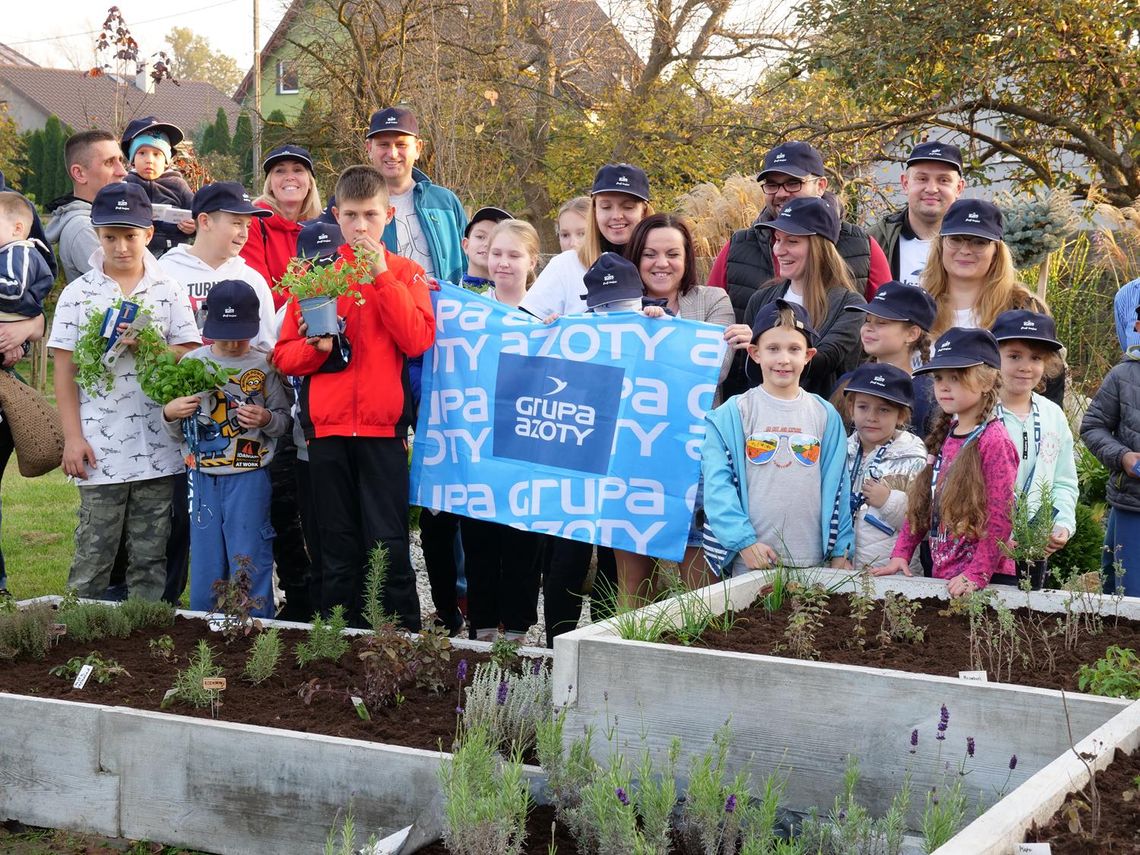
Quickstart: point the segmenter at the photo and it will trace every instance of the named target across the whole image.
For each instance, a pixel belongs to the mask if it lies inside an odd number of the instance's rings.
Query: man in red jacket
[[[383,605],[408,629],[419,630],[421,621],[414,573],[411,567],[407,535],[408,491],[407,431],[414,413],[405,359],[422,354],[434,343],[434,318],[424,271],[417,263],[387,251],[380,238],[393,214],[382,174],[372,166],[352,166],[341,174],[335,190],[337,203],[333,210],[345,239],[337,264],[354,263],[357,252],[372,252],[371,280],[357,282],[358,293],[339,297],[337,308],[343,327],[338,336],[310,337],[295,302],[287,309],[273,360],[282,373],[303,377],[299,401],[300,418],[308,445],[316,521],[321,530],[321,578],[316,585],[321,611],[326,616],[335,605],[344,605],[351,625],[363,626],[362,593],[369,551],[379,542],[385,545],[390,560]]]

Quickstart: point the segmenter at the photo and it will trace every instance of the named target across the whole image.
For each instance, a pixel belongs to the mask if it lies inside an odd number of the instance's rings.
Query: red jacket
[[[297,238],[302,228],[301,223],[290,220],[275,212],[269,217],[254,217],[250,227],[247,241],[240,254],[250,266],[262,274],[271,288],[275,289],[284,274],[289,262],[297,255],[296,248]],[[273,290],[275,309],[279,309],[289,298]],[[257,206],[272,211],[271,206],[264,202],[256,202]]]
[[[363,304],[358,306],[355,295],[341,296],[336,309],[345,322],[344,335],[352,348],[348,364],[344,367],[337,348],[329,355],[308,344],[298,333],[299,310],[294,300],[284,316],[282,329],[274,353],[274,363],[284,374],[303,377],[299,401],[301,424],[307,439],[335,436],[404,437],[412,420],[413,406],[405,359],[423,354],[435,341],[435,322],[424,269],[413,261],[384,250],[388,270],[371,282],[358,284]],[[338,248],[342,259],[353,260],[353,251],[347,244]]]

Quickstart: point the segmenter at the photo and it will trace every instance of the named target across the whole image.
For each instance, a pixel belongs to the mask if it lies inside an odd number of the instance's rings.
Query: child
[[[640,274],[635,264],[616,253],[604,252],[587,271],[584,277],[584,284],[586,288],[586,304],[588,313],[605,313],[642,310],[644,289]]]
[[[487,255],[492,288],[488,295],[498,301],[517,308],[534,280],[540,250],[538,233],[528,222],[512,219],[497,223],[489,237]]]
[[[815,333],[804,307],[778,299],[761,307],[753,320],[753,338],[747,354],[760,368],[761,384],[725,402],[706,417],[711,427],[703,443],[704,513],[713,538],[706,538],[705,548],[712,570],[725,575],[774,565],[850,567],[853,539],[849,482],[846,476],[846,441],[840,416],[826,400],[801,389],[800,379],[814,352]]]
[[[1102,564],[1106,592],[1140,597],[1140,348],[1130,347],[1121,362],[1111,369],[1093,399],[1081,423],[1080,435],[1087,447],[1108,470],[1107,499],[1110,506]],[[1140,333],[1140,307],[1137,307],[1133,331]]]
[[[131,168],[124,180],[142,187],[153,204],[163,204],[182,209],[192,209],[193,192],[179,171],[171,166],[174,148],[185,138],[182,131],[174,125],[160,122],[154,115],[130,121],[119,143]],[[176,245],[186,243],[195,231],[194,218],[175,223],[154,222],[154,234],[147,249],[157,258]]]
[[[0,322],[17,322],[42,315],[44,301],[50,293],[54,282],[54,275],[48,261],[51,250],[38,240],[30,239],[34,218],[34,211],[30,203],[20,194],[4,190],[0,195]]]
[[[912,574],[909,566],[916,547],[929,533],[933,576],[949,580],[948,590],[951,597],[959,597],[985,587],[994,575],[1013,577],[1013,562],[1002,549],[1010,537],[1014,485],[1017,471],[1017,454],[1000,420],[994,417],[1001,384],[1000,357],[996,340],[988,330],[953,327],[937,340],[933,358],[916,372],[933,373],[935,397],[942,411],[935,417],[926,440],[929,463],[909,487],[907,517],[889,562],[870,571],[875,575]]]
[[[273,296],[265,279],[245,262],[240,253],[248,237],[253,218],[269,217],[271,212],[253,205],[241,185],[235,182],[219,182],[205,185],[194,195],[191,210],[197,232],[193,245],[178,245],[161,257],[160,267],[187,288],[200,330],[206,320],[204,309],[207,297],[214,285],[223,280],[240,280],[252,286],[259,301],[259,327],[251,342],[254,348],[270,351],[276,341]]]
[[[212,391],[204,402],[202,395],[175,398],[162,409],[167,430],[174,438],[185,437],[192,501],[190,609],[212,612],[215,601],[212,585],[218,580],[230,578],[242,565],[241,558],[248,559],[252,584],[251,595],[261,601],[252,615],[267,618],[274,617],[272,530],[270,519],[271,484],[267,467],[274,454],[275,438],[283,435],[291,426],[290,401],[280,378],[267,361],[267,351],[250,346],[261,327],[262,302],[250,284],[231,278],[213,284],[205,300],[207,315],[203,332],[213,343],[191,351],[184,359],[210,360],[235,372],[223,389]]]
[[[1000,347],[1002,381],[998,412],[1019,455],[1016,491],[1027,495],[1030,512],[1039,508],[1042,490],[1051,485],[1054,508],[1053,531],[1046,549],[1047,556],[1063,547],[1075,530],[1075,509],[1078,498],[1078,486],[1072,433],[1063,410],[1040,394],[1045,380],[1058,376],[1065,370],[1059,351],[1064,347],[1056,338],[1054,320],[1047,315],[1023,310],[1011,310],[998,315],[992,331]]]
[[[55,357],[55,388],[65,439],[63,472],[79,480],[80,507],[75,550],[68,583],[80,596],[98,598],[106,590],[120,542],[125,532],[129,593],[156,601],[164,591],[174,475],[184,469],[178,445],[162,427],[161,410],[139,387],[132,346],[115,362],[112,388],[99,394],[90,394],[76,384],[77,367],[72,357],[90,315],[101,314],[120,298],[144,304],[148,316],[177,355],[201,344],[186,289],[163,273],[145,247],[152,236],[152,208],[144,190],[133,184],[117,181],[101,189],[92,202],[91,219],[100,241],[91,270],[65,287],[56,306],[48,345]]]
[[[561,251],[576,250],[585,239],[588,221],[588,217],[591,207],[591,200],[589,196],[578,196],[564,203],[559,209],[556,220],[557,233]]]
[[[421,622],[414,574],[411,567],[407,531],[408,501],[408,464],[406,438],[414,407],[405,368],[406,359],[423,353],[434,343],[434,318],[423,268],[390,252],[381,243],[382,232],[393,216],[383,175],[371,165],[346,168],[336,184],[334,213],[347,243],[339,251],[343,263],[353,263],[361,250],[371,255],[371,279],[357,283],[358,292],[339,297],[337,307],[351,351],[346,360],[344,348],[334,346],[333,337],[307,337],[307,328],[295,306],[286,311],[273,363],[285,374],[301,377],[300,417],[309,449],[311,485],[321,534],[320,609],[326,616],[336,604],[343,605],[353,625],[362,626],[362,593],[368,554],[379,542],[385,546],[390,561],[383,606],[398,615],[405,629],[418,630]]]
[[[488,206],[481,208],[474,213],[465,228],[461,246],[468,260],[467,269],[460,283],[461,287],[481,291],[493,286],[492,277],[489,271],[488,262],[491,235],[497,224],[503,221],[515,219],[510,213],[500,208]]]
[[[851,481],[851,503],[855,540],[855,568],[860,569],[877,566],[889,560],[906,515],[908,486],[926,465],[926,450],[922,440],[905,429],[910,422],[910,407],[914,392],[911,377],[907,371],[895,365],[884,363],[859,366],[849,377],[844,394],[847,420],[854,424],[854,431],[848,439],[847,460]]]
[[[866,313],[860,332],[862,348],[874,363],[894,365],[909,375],[928,358],[931,342],[929,332],[937,309],[934,301],[924,289],[906,285],[896,281],[889,281],[879,287],[871,301],[865,305],[847,306],[846,311]],[[934,404],[932,382],[928,375],[920,374],[912,377],[913,399],[911,430],[920,436],[925,436]]]

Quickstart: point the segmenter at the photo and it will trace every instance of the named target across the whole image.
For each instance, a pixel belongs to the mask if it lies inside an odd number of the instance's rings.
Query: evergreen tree
[[[41,205],[51,200],[45,198],[43,191],[43,134],[42,130],[31,131],[27,136],[27,167],[24,179],[24,186],[27,194],[33,196]]]
[[[55,115],[49,117],[43,130],[43,142],[41,166],[43,178],[43,196],[40,200],[45,203],[67,192],[71,186],[66,170],[64,150],[68,133]]]
[[[212,128],[212,141],[213,147],[212,151],[219,154],[228,155],[232,153],[231,141],[229,131],[228,118],[223,108],[219,107],[217,111],[216,118]]]
[[[273,110],[266,119],[263,125],[262,138],[262,152],[263,156],[269,151],[288,142],[292,134],[292,130],[282,110]]]
[[[199,156],[203,157],[212,153],[216,150],[215,145],[215,129],[213,124],[208,124],[202,129],[200,137],[196,143],[196,151]]]
[[[254,168],[252,162],[252,125],[248,113],[242,112],[238,117],[230,146],[231,154],[237,158],[239,167],[239,179],[245,187],[252,188],[254,180]]]

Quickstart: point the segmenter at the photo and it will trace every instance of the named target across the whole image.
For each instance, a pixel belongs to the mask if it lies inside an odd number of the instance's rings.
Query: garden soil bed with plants
[[[336,662],[318,660],[299,670],[292,650],[308,636],[303,630],[281,629],[282,655],[276,674],[257,686],[241,678],[256,632],[227,645],[219,632],[210,631],[205,620],[178,616],[171,627],[138,631],[125,638],[107,637],[80,645],[63,637],[45,658],[0,662],[0,692],[159,712],[164,695],[174,684],[177,670],[185,668],[200,639],[210,644],[228,682],[218,709],[217,720],[378,742],[433,751],[450,749],[455,733],[459,689],[454,666],[447,669],[445,690],[437,693],[414,687],[403,689],[404,700],[400,705],[368,710],[372,720],[361,720],[348,697],[363,685],[366,670],[358,655],[366,636],[353,637],[351,649]],[[50,669],[96,650],[103,659],[112,659],[129,672],[102,685],[91,679],[83,689],[72,689],[72,679],[48,675]],[[162,712],[207,719],[213,718],[211,709],[175,702]],[[152,654],[148,642],[165,635],[173,639],[173,651],[169,659]],[[467,659],[471,669],[490,655],[454,648],[449,655],[454,664]],[[315,678],[329,691],[318,691],[307,706],[297,694],[301,685]]]
[[[558,855],[578,855],[579,851],[574,839],[563,826],[555,823],[555,810],[553,806],[545,805],[532,806],[527,818],[526,837],[519,855],[550,855],[553,846]],[[419,850],[417,855],[451,855],[451,850],[440,840]]]
[[[970,618],[965,614],[949,614],[947,600],[929,597],[915,600],[922,607],[914,616],[914,623],[923,630],[923,641],[881,641],[878,636],[883,622],[883,602],[878,600],[864,622],[865,638],[863,650],[854,643],[855,622],[847,594],[831,594],[813,643],[820,662],[892,669],[913,673],[957,677],[959,672],[975,670],[970,651]],[[1055,636],[1050,643],[1054,651],[1054,668],[1051,673],[1040,661],[1033,663],[1015,654],[1009,672],[1004,670],[1000,681],[1040,688],[1079,691],[1078,675],[1081,665],[1090,665],[1103,657],[1109,645],[1140,650],[1140,622],[1113,616],[1110,603],[1103,618],[1103,632],[1094,635],[1082,629],[1071,649],[1066,649],[1063,637]],[[790,605],[787,601],[779,610],[769,613],[760,602],[735,613],[735,622],[727,634],[710,627],[688,645],[716,650],[787,657]],[[1032,613],[1054,628],[1063,615]],[[1012,613],[1019,623],[1031,615],[1027,608],[1013,608]],[[663,643],[682,644],[675,634],[661,638]],[[1039,652],[1043,643],[1038,636],[1031,641]],[[992,669],[987,669],[990,681],[999,680]],[[1022,651],[1027,641],[1020,639]]]
[[[1048,842],[1054,855],[1140,855],[1140,750],[1133,751],[1129,756],[1117,749],[1112,764],[1096,775],[1096,787],[1100,802],[1099,826],[1095,837],[1091,833],[1092,818],[1088,791],[1070,794],[1061,809],[1042,828],[1034,825],[1026,835],[1026,842]]]

